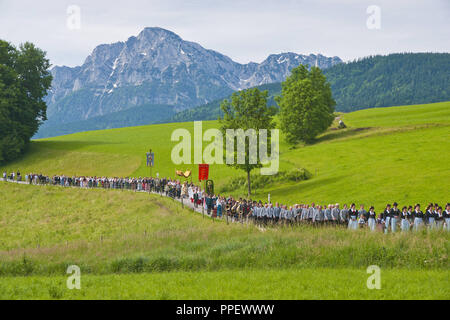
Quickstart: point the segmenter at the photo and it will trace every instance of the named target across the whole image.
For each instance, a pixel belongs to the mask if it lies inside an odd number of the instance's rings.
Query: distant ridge
[[[347,112],[376,107],[386,107],[413,104],[421,104],[437,102],[450,101],[450,53],[405,53],[403,54],[393,54],[385,56],[373,56],[355,60],[351,62],[338,64],[323,71],[331,85],[333,96],[337,103],[336,111]],[[221,115],[220,106],[221,100],[217,100],[207,104],[188,110],[181,111],[172,117],[168,122],[179,122],[201,120],[215,120]],[[269,90],[269,104],[276,105],[273,97],[281,94],[281,82],[259,86],[260,90]]]

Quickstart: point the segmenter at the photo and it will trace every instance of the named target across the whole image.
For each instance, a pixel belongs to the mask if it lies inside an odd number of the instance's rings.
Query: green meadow
[[[0,280],[0,299],[114,299],[140,299],[163,300],[175,299],[186,300],[194,299],[235,300],[247,299],[251,300],[268,299],[302,300],[363,299],[373,300],[390,299],[421,299],[445,300],[450,298],[450,292],[448,285],[448,272],[432,271],[414,271],[403,269],[381,271],[381,290],[368,290],[365,284],[369,275],[364,270],[344,269],[323,269],[319,269],[250,271],[175,272],[96,276],[92,275],[81,276],[81,290],[67,290],[66,285],[67,278],[62,276],[48,277],[7,277]]]
[[[317,228],[302,226],[260,229],[251,224],[235,223],[228,225],[222,220],[213,220],[187,209],[182,209],[178,202],[160,196],[128,191],[82,190],[71,188],[29,186],[0,182],[2,207],[0,217],[0,299],[7,299],[209,299],[258,299],[262,298],[287,299],[332,299],[337,298],[370,299],[398,298],[407,299],[449,299],[448,277],[450,276],[448,258],[450,235],[446,232],[431,232],[384,234],[365,230],[351,231],[341,228]],[[382,271],[382,289],[373,291],[366,288],[367,275],[366,270],[369,265],[378,265]],[[81,267],[82,290],[70,290],[66,288],[67,268],[70,264]]]
[[[156,195],[113,190],[85,190],[47,186],[31,186],[0,182],[0,299],[336,299],[449,299],[450,293],[448,284],[450,235],[444,231],[388,234],[363,230],[353,232],[342,228],[298,226],[260,229],[251,224],[228,224],[222,220],[212,220],[180,206],[178,202]],[[446,156],[450,147],[450,102],[433,104],[366,110],[340,115],[349,128],[342,130],[330,129],[310,145],[299,145],[293,148],[280,141],[280,171],[287,172],[301,168],[311,173],[310,179],[297,182],[276,180],[255,190],[254,198],[266,199],[269,192],[273,202],[363,203],[375,205],[378,213],[387,202],[397,201],[401,204],[436,202],[441,203],[449,202],[450,163]],[[171,163],[170,152],[175,143],[170,141],[172,131],[181,127],[192,131],[193,123],[177,123],[88,132],[53,138],[33,141],[23,158],[8,164],[0,170],[69,175],[145,176],[150,174],[145,164],[145,152],[151,147],[156,154],[154,174],[173,177],[175,170],[193,169],[193,182],[197,177],[196,165],[176,166]],[[244,173],[222,165],[212,165],[211,176],[218,190],[225,189],[232,180]],[[67,290],[66,284],[68,265],[78,265],[81,269],[82,290]],[[368,290],[366,268],[374,264],[381,268],[382,290]],[[203,122],[204,130],[218,126],[217,121]],[[246,194],[243,186],[231,192],[237,196]]]
[[[280,171],[287,172],[304,167],[313,177],[305,181],[278,181],[265,183],[254,190],[254,198],[264,200],[270,192],[272,200],[289,204],[302,203],[361,203],[367,206],[374,205],[379,212],[386,203],[396,201],[401,204],[425,203],[432,202],[442,203],[450,201],[447,186],[450,176],[450,163],[445,155],[450,146],[450,101],[435,104],[369,109],[340,115],[349,128],[342,130],[331,129],[321,135],[313,145],[290,147],[280,138]],[[175,129],[186,128],[193,134],[193,123],[176,123],[86,132],[53,138],[33,141],[23,158],[0,168],[0,171],[20,170],[23,174],[29,172],[49,174],[112,176],[150,176],[150,171],[145,164],[145,154],[151,147],[155,154],[155,167],[151,174],[175,178],[175,170],[192,170],[194,183],[198,176],[197,165],[174,165],[171,160],[171,150],[178,142],[171,142],[171,134]],[[217,192],[226,189],[232,178],[244,177],[244,172],[222,165],[211,165],[210,177],[214,180]],[[203,122],[203,131],[218,126],[217,121]],[[244,185],[230,193],[236,196],[246,195],[246,190]],[[210,142],[202,142],[204,147]]]

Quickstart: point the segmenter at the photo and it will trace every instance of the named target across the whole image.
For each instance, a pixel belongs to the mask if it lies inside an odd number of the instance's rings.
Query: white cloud
[[[447,0],[395,0],[343,0],[339,1],[313,0],[226,0],[166,0],[113,2],[104,0],[98,1],[26,1],[0,0],[0,37],[16,44],[26,41],[32,41],[47,52],[53,64],[80,65],[96,45],[126,40],[129,36],[136,35],[146,26],[158,26],[171,30],[187,40],[200,43],[204,47],[224,53],[234,60],[243,63],[251,61],[260,62],[270,54],[288,51],[307,54],[316,53],[340,57],[347,60],[372,54],[411,51],[450,51],[450,6]],[[366,26],[366,8],[373,3],[381,7],[381,30],[368,30]],[[78,5],[81,9],[81,30],[69,30],[66,26],[66,10],[69,5]]]

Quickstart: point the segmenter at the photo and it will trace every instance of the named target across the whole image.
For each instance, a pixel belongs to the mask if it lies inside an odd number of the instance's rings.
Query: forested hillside
[[[347,112],[376,107],[386,107],[402,105],[430,103],[450,100],[450,53],[404,53],[402,54],[393,54],[386,56],[371,56],[347,63],[338,64],[323,71],[331,85],[333,96],[337,103],[336,110],[342,112]],[[220,114],[220,107],[221,99],[205,105],[178,113],[171,120],[177,122],[199,120],[216,120]],[[275,105],[274,96],[281,94],[281,82],[257,87],[263,90],[269,90],[270,103]]]
[[[450,100],[450,53],[406,53],[404,54],[393,54],[386,56],[374,56],[365,58],[349,63],[337,65],[324,71],[331,85],[334,97],[337,103],[337,110],[346,112],[373,107],[386,107],[400,105],[430,103]]]
[[[200,120],[215,120],[222,115],[222,111],[220,109],[220,105],[225,98],[219,99],[198,107],[186,110],[179,112],[172,117],[169,121],[162,121],[165,122],[180,122]],[[281,91],[281,83],[276,83],[272,84],[267,84],[256,87],[262,91],[267,90],[269,93],[268,101],[268,105],[278,106],[275,100],[275,96],[279,95]]]
[[[375,107],[383,107],[444,101],[450,101],[450,54],[444,53],[418,53],[416,54],[393,54],[386,56],[371,56],[347,63],[341,63],[323,71],[331,85],[333,96],[337,104],[336,111],[346,112]],[[48,137],[84,131],[158,123],[181,122],[199,120],[215,120],[221,115],[220,104],[227,96],[207,104],[185,110],[175,114],[174,107],[161,105],[147,105],[116,112],[86,120],[69,123],[61,123],[50,120],[44,123],[39,132],[34,138]],[[281,93],[281,82],[257,86],[261,90],[268,90],[269,94],[268,104],[277,106],[274,98]]]

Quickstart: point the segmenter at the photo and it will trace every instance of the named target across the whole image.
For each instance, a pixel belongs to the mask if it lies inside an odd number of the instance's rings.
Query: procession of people
[[[443,230],[450,231],[450,202],[443,207],[435,203],[428,204],[423,212],[420,204],[399,207],[398,203],[388,204],[378,215],[372,205],[367,212],[364,205],[360,205],[358,210],[354,202],[348,207],[346,203],[341,207],[339,203],[326,205],[316,204],[299,204],[289,205],[251,200],[211,194],[206,193],[204,189],[191,183],[167,178],[134,178],[78,176],[55,175],[51,176],[30,173],[22,177],[21,173],[18,171],[10,174],[3,172],[3,180],[15,181],[38,185],[56,185],[64,187],[95,188],[130,190],[138,192],[153,192],[173,198],[189,201],[194,209],[201,209],[213,218],[226,219],[232,222],[252,222],[260,226],[268,226],[304,224],[319,226],[327,225],[346,228],[354,230],[365,229],[387,233],[394,233],[398,230],[405,232],[412,230],[418,231],[425,227],[431,230]]]

